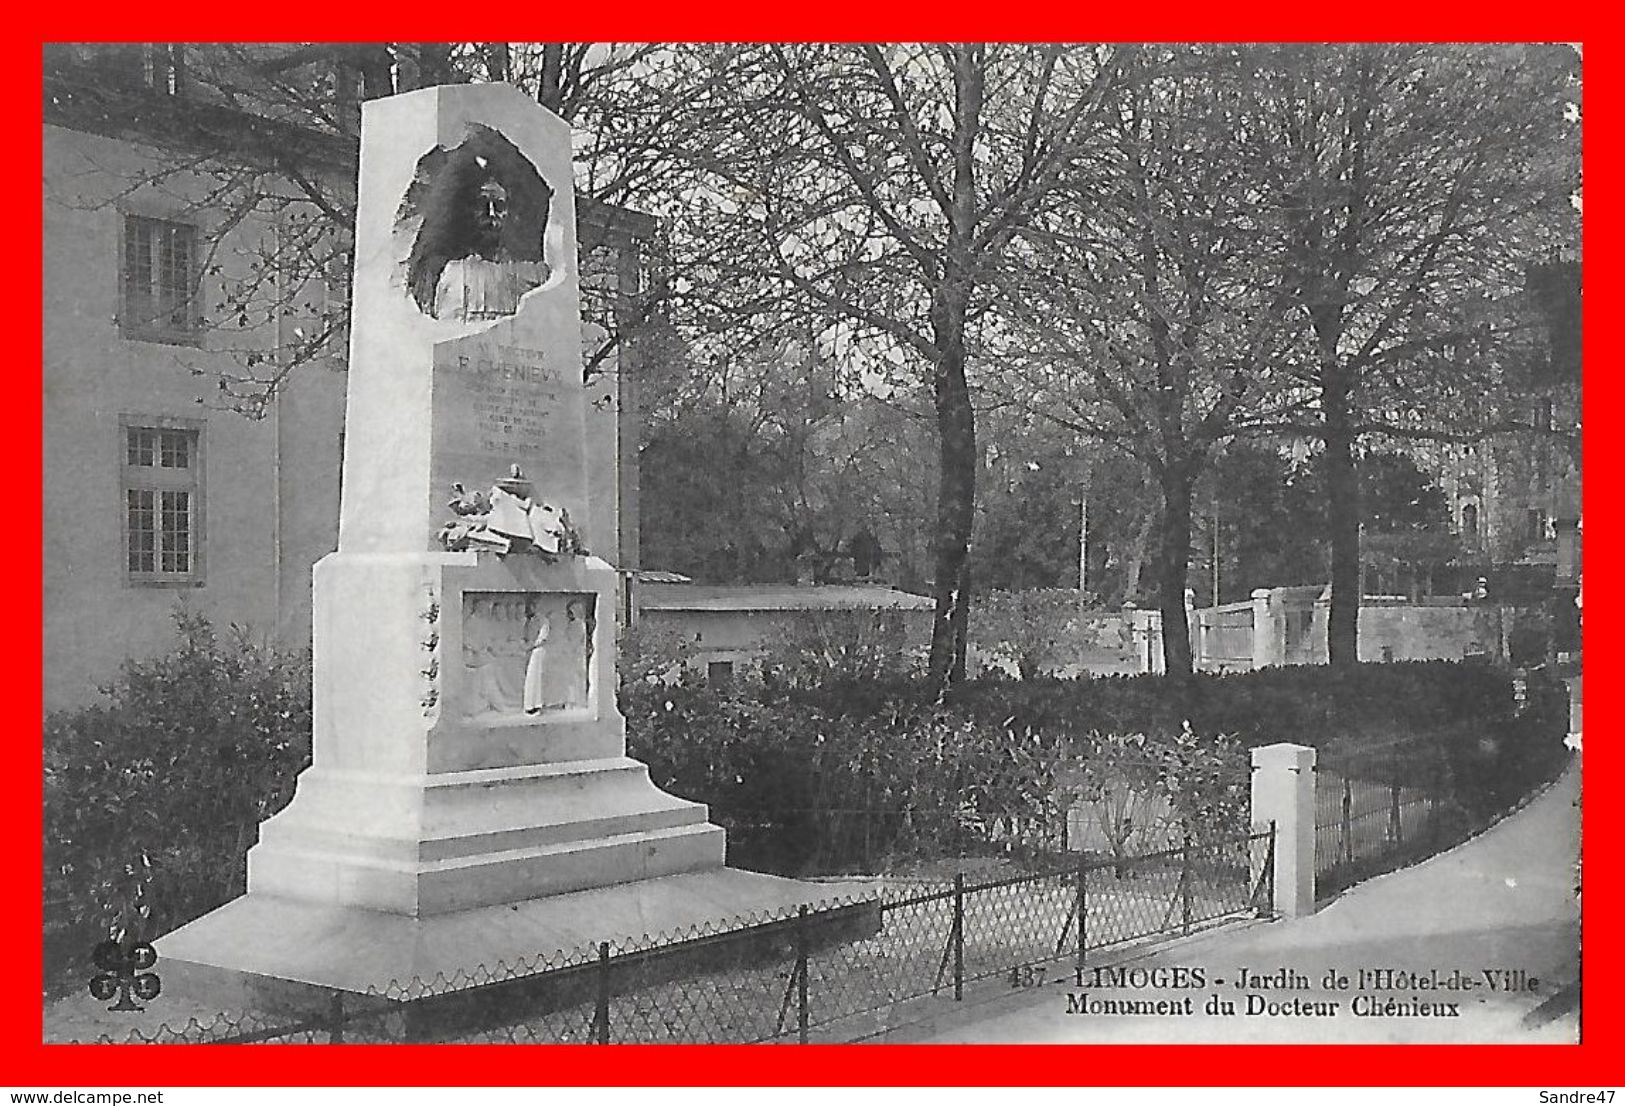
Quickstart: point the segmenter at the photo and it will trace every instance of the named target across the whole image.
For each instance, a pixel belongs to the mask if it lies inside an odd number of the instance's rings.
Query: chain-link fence
[[[608,942],[528,961],[399,984],[365,995],[332,994],[324,1007],[280,1022],[253,1014],[231,1015],[100,1043],[267,1043],[437,1041],[472,1043],[787,1043],[868,1038],[923,1015],[922,1005],[962,999],[969,984],[1051,962],[1068,972],[1100,950],[1192,931],[1219,920],[1268,911],[1272,899],[1274,830],[1196,841],[1139,857],[1066,856],[1041,870],[993,879],[884,883],[876,896],[802,907],[793,915],[746,918],[683,933]]]

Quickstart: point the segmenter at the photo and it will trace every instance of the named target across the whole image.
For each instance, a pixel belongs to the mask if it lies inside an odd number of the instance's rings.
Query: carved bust
[[[552,191],[531,163],[504,137],[492,129],[473,125],[465,142],[450,150],[435,150],[423,158],[396,220],[402,231],[417,226],[407,263],[406,284],[419,309],[433,318],[469,322],[503,318],[515,313],[524,294],[547,283],[554,271],[544,256]]]

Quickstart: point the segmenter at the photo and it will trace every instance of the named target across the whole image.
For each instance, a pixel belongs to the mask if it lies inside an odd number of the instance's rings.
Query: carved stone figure
[[[534,618],[536,629],[529,650],[523,693],[523,708],[527,714],[540,713],[546,705],[545,698],[545,680],[548,662],[548,651],[547,644],[551,631],[551,623],[545,612],[537,611]]]
[[[567,708],[578,708],[588,705],[588,676],[590,661],[590,636],[583,602],[573,599],[565,605],[566,618],[562,633],[561,663],[562,705]]]
[[[467,712],[471,716],[489,713],[514,714],[523,710],[529,656],[525,604],[511,600],[477,598],[470,601],[464,628],[463,656],[469,692]]]
[[[481,599],[473,599],[470,604],[464,628],[463,649],[467,686],[470,690],[469,715],[503,710],[503,695],[494,662],[495,656],[492,644],[494,603]]]

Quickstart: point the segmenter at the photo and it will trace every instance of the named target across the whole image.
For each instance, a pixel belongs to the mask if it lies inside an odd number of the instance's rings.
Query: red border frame
[[[607,1055],[598,1047],[546,1046],[545,1062],[527,1046],[327,1046],[300,1050],[146,1045],[133,1057],[118,1046],[43,1045],[36,990],[41,910],[37,856],[28,845],[4,850],[11,906],[0,917],[14,959],[3,996],[7,1082],[40,1086],[381,1085],[560,1085],[961,1084],[1071,1084],[1102,1079],[1113,1085],[1606,1085],[1617,1080],[1615,1016],[1605,985],[1617,984],[1620,953],[1608,936],[1616,905],[1620,827],[1596,782],[1617,779],[1615,751],[1604,724],[1617,716],[1615,690],[1597,675],[1614,655],[1605,628],[1617,624],[1619,605],[1611,578],[1589,580],[1592,741],[1586,765],[1593,796],[1583,819],[1586,848],[1585,1044],[1574,1046],[1195,1046],[1133,1045],[1047,1046],[641,1046]],[[738,1],[704,9],[621,1],[611,24],[592,10],[552,8],[536,26],[503,17],[493,38],[650,39],[968,38],[1017,40],[1172,39],[1279,40],[1363,39],[1584,41],[1591,211],[1587,218],[1585,411],[1594,417],[1607,410],[1614,393],[1598,325],[1618,279],[1601,260],[1618,240],[1607,171],[1617,103],[1613,44],[1585,33],[1603,25],[1598,9],[1495,3],[1429,5],[1388,1],[1360,5],[1358,23],[1338,21],[1345,9],[1271,1],[1246,8],[1192,3],[1159,9],[1150,19],[1137,7],[975,11],[967,18],[946,4],[820,4],[815,20]],[[381,13],[292,4],[269,12],[189,1],[157,8],[131,5],[13,12],[3,82],[25,107],[4,113],[19,171],[7,175],[5,188],[23,217],[14,228],[22,256],[37,256],[41,45],[48,41],[135,39],[249,41],[319,37],[359,41],[377,39]],[[0,814],[6,841],[32,843],[40,829],[40,649],[29,628],[39,625],[40,547],[18,528],[5,553],[13,603],[11,749]],[[25,514],[38,519],[41,379],[22,356],[0,380],[0,401],[14,413],[9,470],[24,488]],[[1594,426],[1585,443],[1592,562],[1617,544],[1605,501],[1618,450]],[[388,16],[391,39],[452,40],[468,29],[454,5],[392,3]],[[31,343],[40,284],[29,271],[8,296]]]

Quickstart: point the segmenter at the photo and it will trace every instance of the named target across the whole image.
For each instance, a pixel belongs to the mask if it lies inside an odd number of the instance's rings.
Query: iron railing
[[[736,1043],[866,1039],[924,1015],[919,1005],[962,999],[971,986],[1007,976],[1012,987],[1046,978],[1065,979],[1101,950],[1172,935],[1240,916],[1268,914],[1273,897],[1274,829],[1204,841],[1186,839],[1176,847],[1126,859],[1075,855],[1037,870],[995,878],[879,883],[873,897],[840,900],[776,917],[742,919],[699,931],[598,944],[566,953],[389,987],[366,995],[332,994],[322,1008],[279,1023],[254,1014],[222,1014],[210,1023],[102,1038],[101,1043],[243,1043],[420,1041],[574,1043]]]
[[[1316,767],[1316,807],[1315,852],[1317,894],[1330,895],[1364,878],[1438,851],[1446,842],[1443,816],[1450,803],[1446,766],[1441,756],[1412,741],[1371,748],[1324,752]]]

